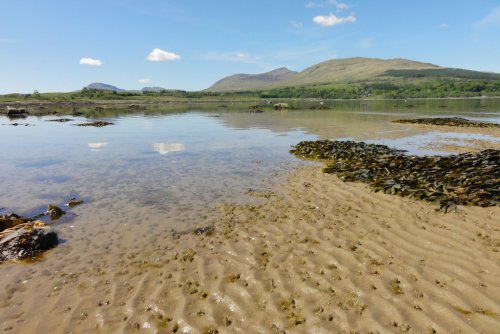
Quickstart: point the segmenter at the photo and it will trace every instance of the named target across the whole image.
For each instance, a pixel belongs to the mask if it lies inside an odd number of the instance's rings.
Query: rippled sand
[[[145,212],[137,212],[137,220],[115,231],[117,225],[104,219],[100,228],[85,231],[85,226],[60,226],[61,235],[71,235],[71,229],[80,228],[79,237],[49,252],[43,261],[34,265],[5,265],[0,268],[5,285],[0,293],[0,329],[17,333],[113,333],[117,332],[168,333],[489,333],[497,333],[500,326],[500,208],[459,207],[460,212],[445,214],[434,212],[434,205],[369,191],[364,184],[343,183],[334,175],[323,174],[318,166],[309,166],[292,173],[287,181],[275,191],[251,192],[252,196],[265,199],[264,205],[222,205],[206,219],[199,222],[201,226],[216,225],[212,235],[177,234],[161,229],[162,224],[145,223],[142,230],[134,226],[152,218]]]

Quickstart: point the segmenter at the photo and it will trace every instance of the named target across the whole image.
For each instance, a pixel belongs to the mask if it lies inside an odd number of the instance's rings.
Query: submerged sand
[[[12,266],[7,269],[9,282],[0,293],[0,329],[17,333],[113,333],[117,332],[166,333],[499,333],[500,325],[500,208],[459,207],[459,211],[446,214],[438,213],[431,204],[370,191],[365,184],[341,182],[336,176],[322,173],[319,166],[307,166],[294,171],[285,183],[272,191],[249,193],[266,200],[260,205],[221,205],[215,213],[215,219],[203,223],[215,227],[211,235],[176,234],[166,231],[148,230],[141,236],[121,232],[120,238],[111,240],[104,253],[89,249],[90,254],[72,255],[62,263],[53,258],[57,252],[49,253],[43,262],[34,266]]]

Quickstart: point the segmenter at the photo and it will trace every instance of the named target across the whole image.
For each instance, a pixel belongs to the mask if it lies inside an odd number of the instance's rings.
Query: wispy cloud
[[[442,23],[438,25],[438,28],[442,29],[446,29],[450,26],[446,23]]]
[[[174,53],[168,52],[158,48],[156,48],[147,56],[147,60],[152,61],[171,61],[180,59],[182,57],[179,55]]]
[[[139,79],[138,82],[140,83],[147,84],[151,82],[151,80],[149,79]]]
[[[334,14],[329,14],[331,15],[321,16],[317,16],[313,18],[313,22],[321,26],[325,27],[329,27],[341,24],[349,23],[353,23],[356,21],[356,17],[352,15],[351,15],[344,17],[339,17]]]
[[[306,3],[305,7],[308,8],[324,8],[326,7],[335,6],[338,11],[347,10],[350,6],[351,5],[334,0],[325,0],[327,1],[317,2],[312,1],[307,3]]]
[[[299,21],[293,20],[291,20],[290,23],[291,26],[296,29],[300,29],[303,28],[303,23]]]
[[[500,6],[497,6],[487,15],[483,18],[476,22],[474,25],[475,28],[485,28],[495,26],[500,26]]]
[[[246,52],[208,52],[201,56],[202,60],[215,61],[225,61],[240,62],[255,63],[259,60]]]
[[[359,43],[359,47],[363,49],[368,49],[372,47],[373,45],[373,38],[362,38]]]
[[[101,60],[92,58],[84,57],[80,59],[79,63],[83,65],[98,66],[102,66],[103,64],[103,62]]]
[[[18,41],[11,39],[1,39],[0,37],[0,44],[17,44],[18,42]]]

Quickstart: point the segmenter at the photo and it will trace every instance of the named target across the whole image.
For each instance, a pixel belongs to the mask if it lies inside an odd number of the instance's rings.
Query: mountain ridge
[[[227,92],[261,90],[277,88],[347,83],[366,81],[377,81],[416,78],[443,78],[466,79],[500,80],[500,74],[444,67],[426,62],[422,62],[400,58],[388,59],[357,57],[352,58],[334,59],[327,60],[311,66],[299,72],[294,72],[285,68],[289,72],[293,73],[275,80],[262,83],[254,80],[250,86],[246,82],[248,77],[259,77],[283,69],[281,68],[266,73],[249,75],[245,74],[238,74],[222,78],[205,90],[215,92]]]

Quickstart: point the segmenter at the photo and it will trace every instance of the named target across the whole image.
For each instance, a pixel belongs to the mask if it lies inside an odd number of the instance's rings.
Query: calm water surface
[[[478,139],[499,143],[500,133],[496,136],[480,134],[450,133],[391,123],[394,119],[424,116],[455,116],[500,123],[500,102],[456,101],[450,100],[414,105],[402,102],[389,105],[362,102],[336,106],[331,110],[318,110],[254,113],[224,109],[207,112],[196,111],[122,115],[102,118],[116,124],[105,128],[79,127],[73,125],[87,120],[80,118],[68,123],[48,122],[54,116],[34,117],[16,121],[30,126],[7,126],[14,121],[0,117],[0,180],[1,184],[0,207],[4,212],[30,213],[39,211],[48,203],[62,204],[70,195],[85,198],[86,204],[73,210],[61,223],[86,224],[88,228],[110,220],[118,224],[152,221],[162,227],[181,230],[198,225],[216,204],[224,202],[258,202],[258,199],[245,195],[248,189],[267,189],[286,172],[303,163],[288,153],[290,147],[302,140],[325,139],[350,139],[381,143],[406,149],[415,154],[447,153],[425,148],[435,141]]]

